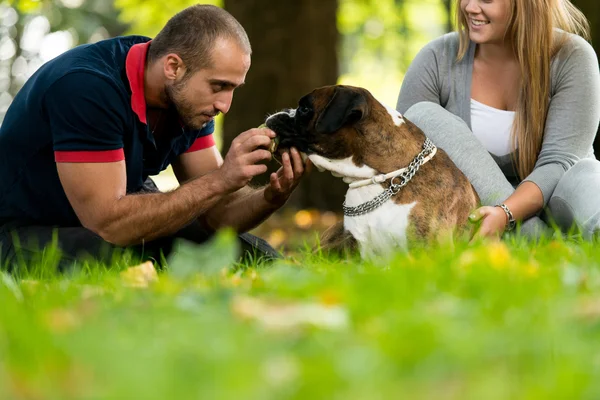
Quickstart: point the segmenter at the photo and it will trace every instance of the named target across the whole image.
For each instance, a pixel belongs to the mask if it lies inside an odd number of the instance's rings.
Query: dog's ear
[[[360,121],[366,113],[367,107],[367,100],[365,96],[362,92],[343,86],[339,86],[335,88],[334,93],[329,102],[318,118],[315,125],[315,129],[317,133],[331,133],[339,130],[342,126]]]

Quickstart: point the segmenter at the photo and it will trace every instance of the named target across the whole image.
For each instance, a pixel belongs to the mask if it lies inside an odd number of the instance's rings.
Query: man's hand
[[[505,212],[499,207],[483,206],[474,211],[469,217],[469,221],[474,222],[481,221],[480,227],[474,237],[484,237],[499,238],[504,233],[508,218]]]
[[[282,153],[281,161],[282,167],[275,173],[271,174],[270,183],[261,189],[253,189],[247,186],[242,188],[227,196],[207,213],[207,223],[210,228],[216,230],[226,226],[232,227],[239,232],[245,232],[257,226],[284,204],[298,184],[300,179],[310,165],[309,160],[305,165],[299,152],[295,149],[289,149],[291,151]]]
[[[267,165],[257,163],[270,160],[272,156],[270,152],[266,150],[275,134],[273,131],[265,128],[261,129],[255,128],[244,132],[234,139],[221,167],[217,171],[226,187],[228,187],[231,191],[235,191],[247,185],[253,177],[261,174],[267,171]]]
[[[267,202],[276,206],[281,206],[285,203],[299,183],[306,170],[310,168],[310,160],[307,161],[306,167],[299,152],[296,148],[292,147],[289,152],[285,151],[281,156],[282,167],[276,172],[271,174],[269,185],[265,187],[264,196]]]

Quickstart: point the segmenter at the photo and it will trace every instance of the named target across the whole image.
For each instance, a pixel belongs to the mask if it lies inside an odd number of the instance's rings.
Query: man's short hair
[[[250,56],[251,48],[247,34],[239,22],[229,13],[223,9],[212,5],[203,5],[199,4],[187,8],[173,16],[152,41],[149,49],[148,60],[151,63],[168,54],[174,53],[180,56],[190,73],[211,66],[212,62],[210,56],[216,40],[220,38],[233,40]]]

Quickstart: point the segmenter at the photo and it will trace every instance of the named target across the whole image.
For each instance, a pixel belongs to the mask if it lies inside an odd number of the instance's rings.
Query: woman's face
[[[467,21],[470,39],[477,44],[485,44],[489,43],[500,44],[504,43],[506,31],[509,23],[511,0],[461,0],[460,5],[462,11]]]

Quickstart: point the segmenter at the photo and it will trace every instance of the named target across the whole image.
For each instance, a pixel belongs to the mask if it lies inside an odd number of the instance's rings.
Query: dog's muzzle
[[[269,116],[265,122],[266,126],[277,134],[279,141],[276,148],[283,150],[288,149],[295,146],[300,152],[305,153],[309,152],[310,143],[306,134],[300,123],[296,117],[296,109],[288,109]]]

